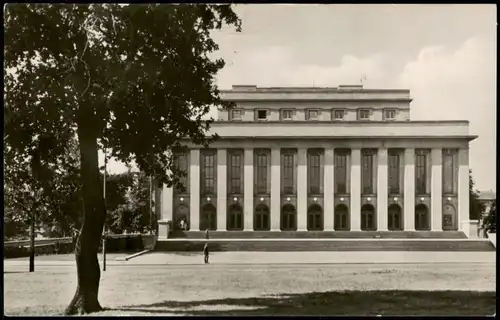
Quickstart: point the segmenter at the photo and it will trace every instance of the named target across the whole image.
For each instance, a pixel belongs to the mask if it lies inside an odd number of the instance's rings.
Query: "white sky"
[[[328,5],[274,5],[242,4],[235,8],[243,23],[243,30],[240,34],[229,28],[213,35],[220,48],[218,55],[226,59],[226,67],[218,74],[218,82],[221,88],[229,88],[234,84],[252,84],[260,86],[337,86],[341,84],[358,84],[361,77],[365,74],[364,86],[368,88],[410,88],[413,101],[411,105],[411,120],[470,120],[470,133],[480,137],[471,143],[470,162],[478,190],[496,190],[496,5],[449,4],[445,5],[397,5],[385,4],[363,5],[342,4]],[[125,171],[124,165],[110,160],[109,169],[113,172]]]

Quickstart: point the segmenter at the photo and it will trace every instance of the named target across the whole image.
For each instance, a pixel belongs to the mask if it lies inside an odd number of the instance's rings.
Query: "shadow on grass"
[[[495,312],[496,302],[496,292],[444,291],[346,291],[344,292],[330,292],[281,295],[255,298],[223,299],[200,301],[167,301],[145,305],[126,306],[119,308],[114,308],[113,311],[129,311],[150,314],[173,313],[179,313],[187,315],[240,316],[261,315],[491,315]]]

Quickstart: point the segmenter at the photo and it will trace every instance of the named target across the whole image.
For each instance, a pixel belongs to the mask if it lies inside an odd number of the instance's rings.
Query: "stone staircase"
[[[444,232],[422,231],[413,232],[399,231],[378,232],[374,231],[290,232],[284,232],[254,231],[250,232],[240,231],[214,231],[210,233],[209,245],[210,251],[267,251],[271,252],[296,251],[477,251],[495,251],[494,246],[486,239],[468,239],[462,231],[448,231]],[[183,232],[177,231],[171,234],[171,238],[157,241],[155,251],[202,251],[204,243],[207,242],[203,231],[191,231]]]

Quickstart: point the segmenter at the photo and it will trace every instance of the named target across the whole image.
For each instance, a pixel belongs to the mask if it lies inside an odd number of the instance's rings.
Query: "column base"
[[[378,231],[383,232],[387,232],[390,230],[386,229],[380,229],[382,228],[378,229],[376,230]]]
[[[297,229],[298,232],[304,232],[309,230],[302,228],[301,229]]]
[[[354,229],[352,228],[348,231],[354,231],[358,232],[359,231],[363,231],[359,228],[360,229]]]
[[[169,226],[166,220],[159,220],[158,223],[158,238],[165,239],[167,239],[170,232],[169,227]]]
[[[270,229],[270,231],[275,232],[279,232],[282,230],[280,229]]]
[[[441,232],[444,230],[440,229],[431,229],[431,232]]]
[[[413,229],[406,229],[402,230],[404,231],[407,232],[405,231],[410,232],[414,232],[417,230]]]
[[[245,229],[243,230],[244,232],[255,231],[253,229]]]

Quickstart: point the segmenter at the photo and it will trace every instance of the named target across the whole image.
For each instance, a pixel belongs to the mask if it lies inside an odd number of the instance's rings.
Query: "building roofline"
[[[265,125],[272,124],[295,124],[293,125],[300,124],[306,125],[317,124],[362,124],[385,124],[389,125],[394,123],[401,124],[468,124],[471,122],[468,120],[416,120],[404,121],[393,120],[389,121],[375,120],[367,120],[369,121],[357,120],[350,121],[342,120],[276,120],[256,121],[240,120],[236,121],[232,120],[217,120],[212,123],[212,126],[232,124],[232,125],[243,124]]]
[[[416,135],[414,136],[220,136],[221,140],[288,140],[312,140],[317,139],[340,140],[409,140],[439,140],[437,139],[446,140],[452,140],[463,139],[471,141],[479,137],[476,135],[468,135],[446,136],[430,136]],[[189,139],[188,137],[183,139]]]
[[[260,99],[239,98],[221,98],[225,101],[244,102],[289,102],[293,101],[310,102],[326,101],[339,102],[356,102],[360,101],[367,102],[406,102],[410,103],[414,100],[410,98],[393,98],[395,99],[387,98],[373,98],[367,99],[363,98],[359,99],[349,99],[327,98],[304,98],[282,99],[284,98],[278,99],[270,99],[272,98]],[[243,93],[247,93],[246,91]]]
[[[402,93],[408,93],[411,91],[408,89],[367,89],[360,85],[340,85],[337,87],[293,87],[289,86],[285,87],[261,87],[254,85],[233,85],[232,89],[224,89],[218,90],[222,93],[228,93],[243,92],[247,93],[278,92],[361,92],[384,92],[391,93],[389,92]]]

